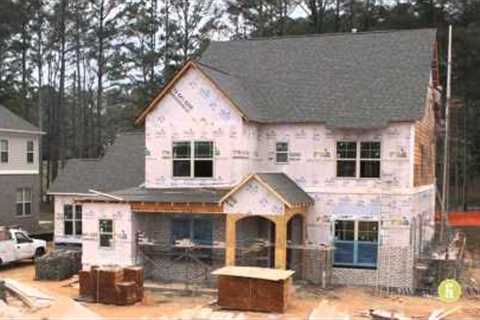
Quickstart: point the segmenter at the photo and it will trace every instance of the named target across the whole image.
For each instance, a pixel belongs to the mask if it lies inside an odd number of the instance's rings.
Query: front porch
[[[303,245],[303,235],[304,221],[302,213],[288,218],[271,220],[261,216],[246,216],[222,214],[168,213],[163,212],[156,214],[141,212],[136,212],[135,219],[139,233],[136,254],[136,261],[146,267],[146,273],[151,279],[163,282],[209,282],[214,279],[209,275],[212,271],[226,265],[255,266],[272,268],[279,267],[280,262],[284,264],[281,268],[294,269],[300,274],[304,255],[297,247]],[[229,256],[229,248],[233,248],[234,256]],[[234,238],[231,247],[227,242]],[[234,226],[228,226],[233,221]]]
[[[228,265],[254,266],[296,270],[296,278],[320,278],[318,272],[322,267],[318,260],[323,249],[306,245],[306,214],[314,201],[289,178],[283,174],[255,174],[248,177],[236,187],[231,190],[207,188],[173,189],[154,189],[136,188],[115,192],[91,199],[82,200],[87,206],[86,215],[100,224],[100,234],[89,224],[90,237],[83,240],[88,246],[84,261],[85,265],[102,264],[115,264],[119,261],[128,261],[146,266],[146,275],[152,279],[164,282],[210,282],[212,270]],[[107,230],[102,229],[102,223],[108,226]],[[128,248],[128,252],[122,252],[123,247]],[[94,246],[99,240],[100,247]],[[120,206],[125,212],[119,211]],[[108,238],[108,243],[103,240]]]

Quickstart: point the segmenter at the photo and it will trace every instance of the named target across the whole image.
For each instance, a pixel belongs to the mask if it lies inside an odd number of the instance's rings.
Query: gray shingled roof
[[[318,35],[298,37],[286,37],[220,42],[212,42],[199,60],[202,70],[218,84],[236,103],[250,120],[267,123],[286,122],[321,122],[331,127],[363,129],[385,127],[389,122],[402,121],[415,121],[422,117],[431,67],[436,30],[432,29],[393,31],[347,34]]]
[[[306,192],[284,173],[256,173],[256,176],[271,187],[274,190],[284,199],[293,205],[298,204],[307,204],[312,205],[314,201]]]
[[[218,203],[219,201],[229,190],[225,189],[203,188],[179,188],[157,189],[147,189],[140,187],[134,188],[112,192],[110,194],[121,198],[126,201],[137,202],[161,202],[192,203]]]
[[[35,126],[25,120],[14,113],[4,106],[0,104],[0,130],[4,129],[11,130],[17,130],[28,131],[39,132],[40,130]]]
[[[88,193],[89,189],[105,192],[136,187],[144,183],[145,171],[145,139],[144,132],[126,132],[118,135],[115,141],[107,150],[103,158],[98,160],[82,159],[73,159],[69,160],[63,170],[58,175],[48,193]]]

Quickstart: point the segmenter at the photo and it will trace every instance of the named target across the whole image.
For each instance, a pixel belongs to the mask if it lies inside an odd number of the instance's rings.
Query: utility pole
[[[448,54],[447,77],[446,103],[445,110],[445,124],[444,147],[443,172],[442,195],[442,205],[440,233],[440,239],[441,241],[445,240],[446,230],[448,223],[448,198],[449,176],[449,116],[451,97],[451,74],[452,52],[452,25],[449,26],[448,43]]]

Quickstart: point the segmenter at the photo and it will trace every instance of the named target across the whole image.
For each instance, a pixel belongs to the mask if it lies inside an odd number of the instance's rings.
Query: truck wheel
[[[37,248],[35,252],[35,258],[37,258],[43,256],[45,253],[45,249],[43,248]]]

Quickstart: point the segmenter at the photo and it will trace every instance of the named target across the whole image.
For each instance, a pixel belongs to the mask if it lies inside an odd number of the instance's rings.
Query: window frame
[[[172,171],[171,171],[173,180],[174,179],[211,179],[215,177],[215,150],[216,146],[215,141],[211,140],[200,140],[178,140],[172,141],[172,148],[171,146],[172,154]],[[195,177],[195,165],[196,161],[212,161],[212,175],[208,177]],[[196,158],[195,151],[196,144],[202,142],[211,143],[212,147],[212,154],[211,158],[203,157]],[[175,144],[180,143],[189,143],[190,153],[188,158],[181,158],[175,157],[175,153],[173,152]],[[181,176],[176,176],[174,163],[176,161],[189,161],[189,175]]]
[[[379,245],[380,225],[379,221],[373,220],[350,220],[338,219],[333,222],[333,232],[334,236],[333,243],[336,248],[337,244],[349,244],[353,246],[352,259],[352,263],[342,262],[335,262],[335,252],[333,255],[333,267],[346,267],[350,268],[371,269],[377,269],[378,265],[378,251]],[[336,240],[336,231],[335,226],[337,221],[350,222],[354,222],[354,236],[353,240]],[[366,245],[364,244],[375,245],[376,247],[376,258],[374,264],[370,263],[365,263],[359,262],[359,245]],[[359,240],[359,232],[361,223],[376,223],[376,241],[371,241]]]
[[[26,187],[16,188],[16,209],[15,213],[16,217],[30,217],[32,214],[32,207],[33,197],[32,188]],[[20,215],[19,213],[19,204],[22,207]],[[29,194],[28,200],[27,197],[27,190]],[[19,198],[19,193],[21,193],[20,197],[20,201]],[[27,211],[27,204],[29,205]]]
[[[26,143],[26,158],[27,164],[34,164],[35,160],[35,145],[33,140],[28,140]],[[31,145],[31,149],[30,151],[30,147]],[[31,156],[31,160],[30,158]]]
[[[346,140],[342,140],[344,141],[336,141],[336,171],[336,177],[346,179],[357,178],[358,174],[358,142],[356,141]],[[355,145],[355,158],[343,158],[339,157],[339,143],[354,143]],[[339,162],[354,162],[355,166],[354,167],[354,171],[355,169],[354,175],[350,176],[339,176],[339,170],[338,168]]]
[[[275,163],[278,164],[288,164],[289,162],[289,142],[287,141],[277,141],[275,144]],[[280,154],[285,154],[286,156],[286,161],[278,161],[278,155]],[[281,144],[285,144],[286,146],[286,151],[280,151],[279,152],[278,147]]]
[[[98,243],[98,247],[101,249],[114,249],[115,245],[114,236],[114,232],[115,228],[113,219],[98,219],[98,236],[99,234]],[[102,221],[109,221],[111,224],[111,232],[105,232],[101,230]],[[110,246],[103,246],[102,243],[101,238],[102,240],[102,235],[105,236],[109,236],[111,240],[110,242]]]
[[[358,170],[359,178],[364,179],[377,179],[381,178],[381,142],[379,141],[372,140],[370,141],[361,141],[359,142],[360,148],[359,152],[360,154],[359,159]],[[364,144],[365,143],[378,143],[379,147],[379,157],[377,158],[366,158],[368,157],[363,158],[361,153],[362,151],[362,144]],[[362,162],[367,162],[371,163],[374,162],[378,162],[378,177],[363,177],[361,176],[362,172],[362,166],[361,168]]]
[[[203,248],[196,248],[191,254],[197,258],[201,259],[205,259],[207,262],[211,260],[213,252],[213,247],[215,231],[215,223],[213,217],[193,216],[176,216],[172,216],[170,222],[170,235],[169,237],[170,241],[172,258],[182,254],[185,250],[174,245],[176,240],[174,234],[174,225],[175,221],[182,221],[188,225],[188,239],[197,246],[206,246]],[[205,242],[206,243],[199,242],[197,237],[199,233],[195,231],[195,222],[199,222],[197,221],[208,222],[210,225],[210,232],[209,236],[210,238],[209,243]]]
[[[335,145],[336,165],[336,178],[339,179],[382,179],[381,167],[382,169],[382,142],[379,140],[355,140],[357,141],[349,140],[337,140]],[[361,153],[361,149],[362,143],[379,143],[379,158],[362,158]],[[362,162],[379,162],[379,173],[378,177],[362,177],[361,172],[361,166]],[[340,143],[356,143],[356,158],[341,158],[337,155],[339,154],[338,145]],[[339,176],[338,163],[341,161],[355,161],[355,175],[351,176]]]
[[[7,139],[0,139],[0,163],[8,163],[9,161],[9,140]],[[4,158],[4,155],[6,157]]]
[[[83,230],[82,221],[83,210],[82,205],[74,204],[64,204],[63,210],[64,222],[64,236],[69,237],[81,237],[82,235]],[[72,232],[71,234],[67,234],[65,230],[66,230],[65,225],[66,221],[72,224]],[[66,214],[66,207],[71,207],[72,213],[72,217],[67,219],[65,212]],[[77,227],[77,223],[80,223],[80,233],[78,233]],[[78,213],[78,212],[80,212],[80,218]]]

